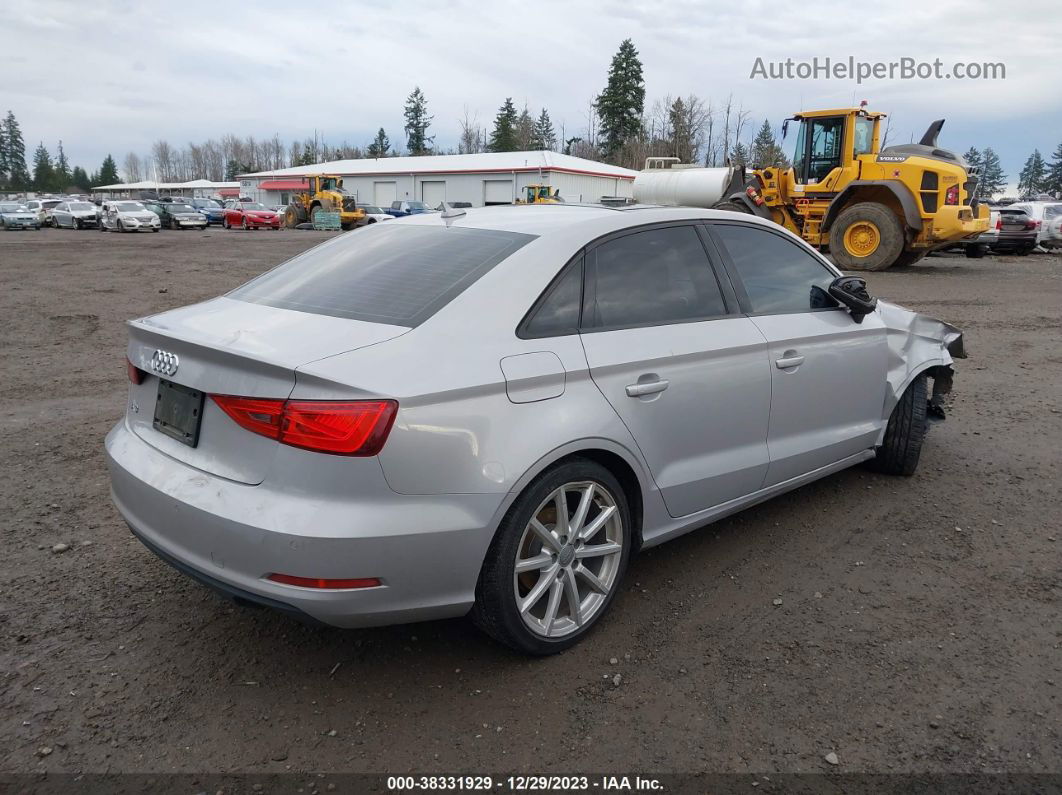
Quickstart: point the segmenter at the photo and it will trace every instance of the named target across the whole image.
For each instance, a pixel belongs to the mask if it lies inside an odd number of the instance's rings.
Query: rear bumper
[[[239,602],[268,606],[296,616],[339,627],[371,626],[458,616],[471,609],[479,571],[492,536],[495,515],[505,495],[453,495],[407,498],[388,489],[376,459],[361,459],[358,485],[342,490],[360,492],[353,496],[308,493],[301,483],[286,491],[280,486],[239,484],[201,471],[173,459],[140,439],[121,421],[106,437],[106,454],[114,503],[134,534],[164,561]],[[265,578],[271,573],[327,578],[376,577],[383,583],[371,589],[320,590],[275,583]]]
[[[1037,242],[1037,234],[1035,230],[1029,230],[1017,232],[1008,232],[1004,231],[1000,232],[998,239],[990,245],[994,249],[1017,249],[1034,247]]]

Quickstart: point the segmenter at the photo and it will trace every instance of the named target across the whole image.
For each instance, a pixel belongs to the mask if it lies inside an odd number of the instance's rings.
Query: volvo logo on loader
[[[176,354],[166,351],[160,349],[156,349],[153,354],[150,365],[151,369],[155,372],[161,375],[170,376],[176,374],[179,366],[179,358]]]

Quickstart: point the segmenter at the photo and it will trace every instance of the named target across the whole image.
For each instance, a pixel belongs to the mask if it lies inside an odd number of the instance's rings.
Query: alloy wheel
[[[519,542],[513,577],[513,586],[518,610],[525,625],[536,635],[546,638],[560,638],[575,632],[592,621],[604,605],[617,581],[622,558],[624,536],[621,515],[614,496],[598,482],[584,481],[568,483],[553,491],[539,506],[526,526]]]

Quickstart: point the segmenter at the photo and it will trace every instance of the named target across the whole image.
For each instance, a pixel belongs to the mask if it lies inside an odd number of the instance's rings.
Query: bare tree
[[[478,121],[478,113],[470,113],[466,104],[463,110],[463,117],[458,119],[460,130],[458,146],[458,153],[466,154],[483,152],[484,131]]]
[[[123,169],[125,176],[126,182],[140,182],[143,178],[143,173],[141,159],[135,152],[129,152],[125,157],[123,163]]]
[[[175,162],[175,152],[168,142],[160,139],[152,145],[152,159],[154,167],[153,179],[164,182],[174,182]]]

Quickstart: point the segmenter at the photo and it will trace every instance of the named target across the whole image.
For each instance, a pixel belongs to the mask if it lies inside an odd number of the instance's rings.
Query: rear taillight
[[[397,413],[398,403],[392,400],[348,401],[309,401],[266,399],[213,395],[213,401],[242,428],[288,445],[314,451],[353,456],[373,456],[380,452],[388,436]]]
[[[331,579],[302,577],[277,573],[270,573],[266,579],[274,582],[306,588],[325,589],[352,589],[378,587],[382,582],[377,578],[343,578]]]
[[[127,358],[127,374],[130,382],[135,385],[138,385],[142,383],[145,373],[137,367]]]
[[[1037,229],[1039,225],[1039,222],[1031,220],[1025,223],[1025,229],[1030,230]]]
[[[995,227],[998,231],[1002,229],[1002,217],[997,217],[997,222]]]
[[[953,185],[948,187],[945,194],[945,205],[959,205],[959,189],[958,185]]]

